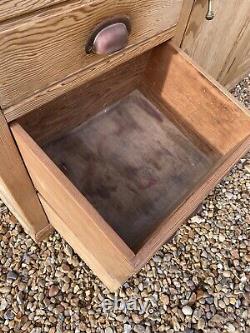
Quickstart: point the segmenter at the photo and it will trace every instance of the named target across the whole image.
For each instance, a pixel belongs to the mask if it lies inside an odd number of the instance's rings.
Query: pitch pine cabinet
[[[250,137],[250,119],[247,112],[224,88],[201,69],[169,39],[178,37],[187,23],[187,4],[181,0],[123,0],[33,1],[9,0],[0,5],[0,103],[1,107],[0,124],[0,196],[34,241],[41,241],[56,229],[110,290],[114,291],[145,264],[163,243],[167,241],[240,157],[249,149]]]

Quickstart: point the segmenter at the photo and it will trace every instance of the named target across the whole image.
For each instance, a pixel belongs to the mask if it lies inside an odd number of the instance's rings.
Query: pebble
[[[229,192],[226,192],[225,194],[228,199],[230,200],[234,197],[233,193]]]
[[[106,329],[105,327],[105,333],[113,333],[113,329],[111,327],[107,327]]]
[[[230,323],[228,323],[226,328],[228,333],[234,333],[236,330],[234,325]]]
[[[219,236],[219,240],[220,242],[224,242],[225,240],[225,236],[221,234]]]
[[[132,329],[132,326],[128,324],[125,324],[123,328],[124,332],[125,333],[131,333]]]
[[[41,333],[42,332],[40,327],[36,327],[35,329],[34,327],[31,331],[31,333]]]
[[[229,299],[229,303],[233,305],[235,305],[237,301],[237,299],[233,297],[230,297]]]
[[[2,311],[6,309],[8,304],[6,300],[4,299],[6,298],[2,298],[0,302],[1,302],[0,305],[0,311]]]
[[[54,297],[58,294],[59,290],[59,288],[57,286],[53,285],[49,288],[49,294],[48,292],[49,297]]]
[[[188,304],[191,305],[195,304],[195,303],[197,299],[197,297],[196,293],[192,293],[188,301]]]
[[[187,316],[191,316],[193,313],[193,309],[189,306],[187,305],[183,307],[182,310],[183,314]]]
[[[210,296],[206,298],[206,302],[210,305],[214,303],[214,297],[212,296]]]
[[[218,326],[222,324],[224,320],[224,319],[221,315],[217,314],[216,314],[211,318],[211,322],[214,324],[218,325]]]
[[[202,318],[198,320],[197,325],[197,329],[199,330],[203,330],[205,328],[206,324],[205,320]]]
[[[223,276],[227,278],[231,277],[231,275],[230,271],[224,271],[223,274]]]
[[[134,328],[134,332],[137,333],[145,333],[145,327],[141,325],[135,325]]]
[[[20,305],[24,303],[24,296],[22,292],[17,293],[17,296],[16,296],[18,304],[20,304]]]
[[[14,319],[14,315],[12,311],[11,310],[7,310],[4,314],[4,319],[6,320],[10,320]]]
[[[226,307],[226,305],[224,301],[223,300],[219,300],[218,305],[220,308],[225,309]]]
[[[168,295],[164,294],[161,294],[160,297],[160,299],[164,306],[165,305],[169,305],[170,300]]]
[[[73,255],[73,251],[71,247],[67,244],[66,244],[64,248],[64,251],[67,256],[72,257]]]
[[[7,274],[7,279],[10,280],[16,280],[18,278],[18,274],[14,271],[9,271]]]
[[[61,270],[65,273],[71,272],[69,271],[71,270],[69,266],[70,265],[65,264],[64,263],[61,267]]]
[[[172,323],[174,331],[177,331],[177,333],[180,329],[180,325],[176,317],[174,315],[172,318]]]
[[[11,289],[10,287],[2,286],[4,287],[0,287],[0,293],[5,294],[6,294],[10,293]]]
[[[67,292],[69,290],[70,286],[70,284],[68,283],[64,283],[62,287],[62,292]],[[75,285],[74,288],[75,290]],[[73,291],[74,293],[74,290]]]
[[[204,290],[202,289],[198,289],[196,292],[196,299],[199,300],[205,297],[206,294]]]
[[[142,319],[141,316],[137,315],[139,314],[133,313],[132,312],[131,316],[134,323],[140,323]]]

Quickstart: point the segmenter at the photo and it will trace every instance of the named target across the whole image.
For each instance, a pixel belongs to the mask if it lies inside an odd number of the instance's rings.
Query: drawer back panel
[[[147,43],[150,38],[170,29],[176,25],[182,5],[182,0],[142,0],[138,1],[128,0],[96,0],[62,4],[58,7],[39,12],[17,21],[0,25],[0,75],[1,83],[0,102],[2,109],[7,108],[59,82],[64,79],[89,67],[94,69],[97,64],[104,61],[115,67],[117,60],[126,62],[126,52],[132,48],[138,48],[143,43]],[[105,19],[116,15],[128,15],[131,20],[132,30],[127,48],[110,56],[100,56],[92,54],[86,55],[84,48],[88,38],[94,27]],[[142,47],[142,52],[146,49]]]

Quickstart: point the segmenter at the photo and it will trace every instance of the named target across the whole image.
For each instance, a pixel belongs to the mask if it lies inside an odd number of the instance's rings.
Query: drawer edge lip
[[[126,54],[120,53],[115,54],[113,57],[117,57],[111,67],[107,67],[106,64],[110,62],[110,57],[104,61],[100,61],[85,68],[67,77],[63,80],[55,83],[47,88],[32,95],[14,105],[2,109],[7,122],[11,122],[31,112],[54,99],[59,97],[72,90],[111,70],[129,60],[138,56],[143,53],[152,49],[165,42],[173,37],[176,29],[176,24],[161,33],[149,38],[134,46],[129,47],[125,50]],[[98,69],[93,73],[92,69],[96,67]]]
[[[175,233],[189,218],[184,216],[190,216],[194,210],[205,199],[208,194],[233,167],[238,160],[246,154],[250,147],[250,133],[249,136],[243,140],[240,144],[236,145],[227,155],[221,157],[217,164],[214,167],[189,196],[172,214],[162,221],[160,225],[145,243],[145,244],[136,255],[133,260],[136,272],[138,272],[150,259],[162,245],[170,239]],[[164,227],[171,219],[173,224],[169,235],[167,235],[168,229],[164,231]],[[148,242],[151,242],[150,250],[147,249],[148,245]]]

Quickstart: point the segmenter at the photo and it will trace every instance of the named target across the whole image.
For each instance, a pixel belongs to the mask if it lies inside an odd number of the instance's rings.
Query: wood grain
[[[95,266],[97,261],[109,275],[109,281],[106,281],[105,277],[99,277],[111,287],[117,288],[120,283],[130,276],[132,267],[129,262],[134,254],[82,195],[37,145],[19,124],[12,124],[12,130],[18,146],[35,187],[47,203],[52,207],[55,212],[67,225],[74,235],[78,235],[79,240],[82,244],[81,257],[88,262],[90,266],[94,271],[100,268]],[[70,242],[70,234],[65,239]],[[95,257],[95,260],[88,259],[91,252],[91,258]]]
[[[0,192],[0,196],[3,201],[8,207],[21,224],[26,232],[36,241],[40,241],[49,235],[52,230],[48,222],[45,214],[38,199],[37,195],[26,170],[15,144],[5,119],[0,111]]]
[[[193,8],[191,16],[183,37],[183,41],[181,46],[184,51],[206,71],[223,85],[229,88],[249,72],[250,64],[250,0],[233,0],[229,1],[225,0],[213,0],[213,6],[215,14],[215,18],[210,22],[205,19],[207,8],[207,0],[197,0]]]
[[[234,103],[232,97],[228,98],[229,93],[224,93],[225,89],[220,87],[212,81],[201,71],[193,64],[189,57],[169,43],[156,48],[152,54],[146,72],[146,77],[149,81],[152,90],[165,105],[175,113],[176,122],[180,123],[188,129],[190,133],[194,133],[198,136],[218,153],[224,155],[249,136],[250,130],[250,117],[243,107]]]
[[[191,142],[201,151],[208,156],[211,161],[216,160],[220,157],[220,153],[214,149],[214,148],[206,139],[206,141],[197,133],[191,129],[187,122],[180,121],[179,115],[175,112],[174,108],[169,105],[166,100],[162,99],[159,95],[159,91],[157,92],[152,88],[148,80],[143,79],[140,84],[140,89],[143,93],[148,99],[150,101],[161,110],[163,114],[167,116],[167,117],[184,135],[188,137]]]
[[[40,9],[55,5],[59,3],[67,1],[68,0],[14,0],[1,0],[0,5],[0,22],[3,21],[16,17],[30,13]]]
[[[127,280],[128,276],[124,274],[123,279],[116,270],[117,269],[109,270],[105,267],[105,263],[101,260],[96,258],[95,251],[93,251],[85,245],[84,239],[86,238],[85,232],[83,228],[79,228],[76,233],[75,228],[71,228],[71,225],[65,220],[58,215],[55,211],[39,193],[39,197],[45,211],[51,224],[58,232],[68,243],[74,250],[84,261],[107,287],[112,292],[114,292]],[[133,274],[134,269],[131,263],[131,270],[129,275]],[[103,252],[103,256],[105,256],[105,252]]]
[[[183,0],[183,5],[182,7],[180,16],[177,24],[176,31],[172,41],[176,46],[180,47],[187,28],[188,24],[193,8],[194,4],[195,4],[195,0],[185,0],[184,2]]]
[[[116,163],[121,159],[121,173],[125,164],[122,155],[133,165],[149,167],[151,172],[153,163],[161,161],[151,152],[155,150],[154,139],[158,134],[162,140],[158,111],[147,104],[136,101],[137,108],[130,106],[124,109],[114,127],[113,120],[104,126],[97,126],[96,132],[91,126],[91,119],[83,125],[86,132],[81,142],[77,141],[62,158],[70,159],[72,182],[64,175],[19,124],[13,124],[12,129],[22,155],[35,186],[39,192],[47,213],[53,224],[67,241],[75,247],[77,252],[89,265],[109,288],[115,289],[137,270],[145,264],[155,252],[179,227],[232,166],[250,147],[250,117],[248,111],[235,101],[233,97],[219,84],[196,65],[192,61],[184,52],[169,43],[165,43],[152,51],[145,70],[145,76],[141,67],[129,83],[134,87],[135,82],[140,89],[142,83],[159,102],[158,106],[168,119],[164,139],[168,141],[166,145],[173,155],[168,156],[168,161],[175,161],[172,175],[184,168],[183,164],[188,163],[188,155],[195,157],[198,150],[192,143],[194,132],[200,146],[203,141],[207,151],[215,152],[211,159],[207,156],[210,164],[193,185],[189,183],[195,177],[188,173],[186,183],[180,178],[181,185],[180,192],[184,191],[187,184],[188,191],[172,207],[158,223],[154,223],[150,232],[146,234],[142,244],[133,252],[120,237],[76,188],[72,183],[81,184],[77,170],[82,170],[83,164],[73,152],[77,152],[80,145],[86,145],[86,150],[91,149],[89,157],[102,156],[102,164],[98,164],[97,183],[107,185],[108,181],[98,179],[99,175],[105,174],[108,164]],[[99,136],[119,127],[120,137],[125,144],[120,144],[118,139],[110,143],[107,137],[102,138],[102,147],[106,147],[103,157],[95,146]],[[123,97],[123,91],[119,85],[122,81],[124,72],[118,71],[110,74],[117,86],[117,97]],[[153,175],[161,175],[165,188],[171,184],[172,178],[167,185],[164,181],[164,171],[172,165],[163,163],[162,172],[158,170]],[[93,107],[93,114],[104,104],[106,94],[97,108]],[[136,134],[134,140],[128,140],[124,133]],[[161,192],[162,198],[153,198],[154,203],[165,198],[168,194]],[[87,173],[89,178],[94,179],[90,173],[95,169],[91,167]],[[64,148],[59,150],[63,156],[63,149],[68,150],[66,141]],[[175,158],[171,147],[179,152]],[[90,93],[86,98],[86,103],[93,97]],[[154,158],[148,165],[147,156]],[[143,177],[151,174],[147,171],[142,173]],[[180,125],[180,132],[172,122]],[[83,160],[87,166],[91,158]],[[128,84],[124,83],[125,90],[129,91]],[[188,169],[197,168],[197,162]],[[132,174],[131,178],[136,184],[136,177]],[[77,136],[78,126],[72,133]],[[140,149],[136,150],[136,144],[140,144]],[[180,161],[184,155],[186,163]],[[199,156],[207,155],[198,151]],[[67,107],[62,113],[72,109]],[[67,161],[66,170],[62,167],[67,174],[68,165]],[[166,208],[160,202],[160,208]],[[136,70],[133,65],[130,71]],[[109,177],[111,182],[114,173]],[[87,89],[91,90],[91,83]],[[170,145],[171,134],[173,139]],[[125,80],[129,80],[128,74]],[[142,138],[138,135],[140,131]]]
[[[116,54],[114,61],[110,61],[109,58],[100,62],[93,67],[89,67],[67,78],[56,84],[55,84],[44,90],[35,94],[12,107],[7,108],[3,111],[8,122],[10,122],[32,111],[53,100],[83,84],[89,82],[103,74],[108,72],[117,66],[126,62],[149,50],[171,38],[174,34],[175,28],[171,28],[139,44],[135,47],[129,48],[123,53]]]
[[[135,253],[138,250],[145,239],[166,216],[177,206],[208,171],[211,167],[212,163],[208,156],[200,151],[151,103],[137,90],[101,111],[100,113],[58,139],[42,147],[47,154],[112,227]]]
[[[187,199],[168,217],[159,226],[147,241],[142,249],[137,254],[133,261],[135,268],[135,272],[142,268],[153,255],[167,240],[171,238],[181,225],[182,225],[198,206],[206,197],[216,185],[230,170],[233,166],[250,148],[250,135],[246,140],[236,147],[227,155],[221,158],[216,167],[211,169],[211,170],[207,177],[192,191]]]
[[[218,77],[218,81],[220,82],[229,90],[235,86],[239,81],[249,74],[250,70],[250,18],[248,22],[239,33],[237,38],[237,42],[231,50],[225,62],[225,64]],[[250,6],[249,9],[250,11]]]
[[[95,72],[100,63],[112,63],[113,67],[117,61],[128,61],[127,55],[141,43],[175,26],[181,9],[182,0],[159,0],[155,1],[151,0],[134,1],[130,0],[97,0],[88,2],[69,3],[63,4],[55,9],[49,9],[41,13],[36,13],[28,18],[12,23],[2,24],[0,28],[0,77],[1,81],[0,102],[3,109],[13,105],[84,69],[91,67],[91,71]],[[87,55],[83,49],[93,28],[104,19],[116,15],[128,15],[131,20],[132,32],[130,36],[128,45],[125,49],[110,56],[100,56],[93,54]]]
[[[150,55],[150,51],[135,58],[123,64],[87,83],[61,96],[39,108],[27,114],[23,117],[19,118],[19,122],[34,140],[40,144],[44,144],[61,136],[75,127],[79,125],[104,108],[120,99],[128,94],[137,87]]]

